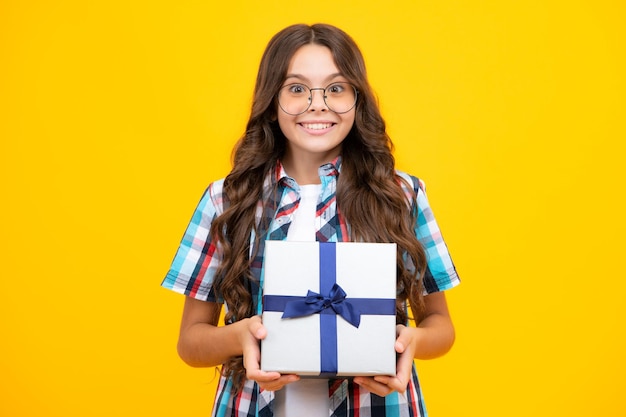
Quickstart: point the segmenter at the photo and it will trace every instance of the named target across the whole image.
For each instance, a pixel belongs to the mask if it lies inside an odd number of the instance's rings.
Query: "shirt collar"
[[[318,171],[319,177],[327,176],[331,176],[338,177],[341,170],[341,164],[342,160],[341,156],[338,156],[330,162],[319,167]]]

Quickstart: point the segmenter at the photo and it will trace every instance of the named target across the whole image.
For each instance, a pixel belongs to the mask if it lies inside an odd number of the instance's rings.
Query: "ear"
[[[272,101],[272,105],[267,109],[268,115],[270,121],[275,122],[278,120],[278,113],[280,109],[277,97],[274,97]]]

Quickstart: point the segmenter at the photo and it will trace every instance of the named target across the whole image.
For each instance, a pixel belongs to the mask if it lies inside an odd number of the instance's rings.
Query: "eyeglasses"
[[[345,113],[351,110],[356,104],[358,92],[354,86],[346,82],[335,82],[324,88],[310,88],[304,84],[294,83],[283,86],[279,91],[278,96],[279,107],[286,113],[294,116],[306,112],[310,107],[312,103],[312,95],[314,90],[322,90],[324,102],[330,111],[340,114]]]

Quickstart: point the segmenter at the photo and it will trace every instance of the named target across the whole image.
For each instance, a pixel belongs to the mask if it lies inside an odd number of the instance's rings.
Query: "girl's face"
[[[310,107],[303,113],[295,116],[287,113],[279,106],[277,110],[279,127],[287,139],[285,159],[294,164],[303,162],[321,165],[332,160],[340,154],[342,143],[352,128],[355,118],[355,107],[344,113],[336,113],[330,110],[325,103],[322,89],[335,82],[347,82],[346,78],[342,76],[336,66],[330,50],[327,47],[315,44],[308,44],[297,50],[291,60],[283,86],[291,84],[300,84],[312,89],[312,99]],[[295,92],[303,91],[297,86]]]

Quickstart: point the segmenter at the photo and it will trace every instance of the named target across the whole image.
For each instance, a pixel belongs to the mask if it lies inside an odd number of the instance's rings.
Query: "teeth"
[[[303,124],[303,127],[307,128],[305,129],[320,130],[332,127],[332,123],[311,123],[309,124]]]

